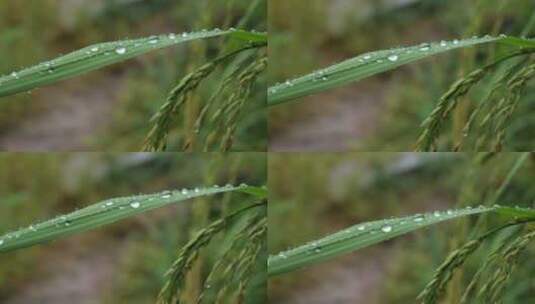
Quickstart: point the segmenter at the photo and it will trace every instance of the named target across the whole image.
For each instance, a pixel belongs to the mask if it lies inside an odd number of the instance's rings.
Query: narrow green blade
[[[266,41],[266,34],[232,29],[228,30],[216,30],[154,36],[137,39],[94,44],[55,59],[0,77],[0,97],[6,96],[26,91],[80,75],[103,67],[130,59],[152,51],[195,40],[228,35],[234,38],[249,42]]]
[[[245,185],[235,186],[228,185],[223,187],[216,186],[205,188],[186,189],[170,191],[166,191],[158,193],[125,197],[112,198],[95,204],[71,213],[37,224],[0,236],[0,252],[7,252],[26,247],[61,238],[70,235],[93,229],[155,209],[171,204],[180,202],[197,197],[214,195],[220,193],[237,191],[245,193],[255,192],[259,188]]]
[[[307,75],[275,85],[269,88],[268,93],[268,105],[274,105],[293,100],[297,98],[320,92],[347,84],[351,82],[355,82],[380,73],[391,70],[409,63],[452,50],[463,48],[485,43],[498,42],[517,47],[528,48],[535,48],[535,40],[510,37],[496,37],[486,36],[481,38],[475,38],[459,40],[426,43],[415,46],[384,50],[367,53],[317,71]]]
[[[437,211],[430,213],[363,223],[348,228],[332,234],[323,238],[269,257],[268,262],[268,276],[277,275],[312,265],[332,258],[342,254],[350,252],[385,241],[412,231],[445,221],[461,217],[477,214],[485,213],[493,211],[506,217],[515,219],[528,218],[535,219],[535,210],[514,208],[500,207],[482,207],[443,211]]]

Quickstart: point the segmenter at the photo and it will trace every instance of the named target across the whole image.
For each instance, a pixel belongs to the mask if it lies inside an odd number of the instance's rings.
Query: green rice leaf
[[[187,189],[168,191],[157,193],[114,198],[103,201],[65,215],[15,231],[0,236],[0,253],[7,252],[62,238],[66,236],[101,227],[154,209],[181,202],[194,198],[230,192],[239,192],[248,193],[259,191],[257,187],[244,185],[236,186],[227,185],[222,187],[216,186],[204,188]]]
[[[424,43],[419,45],[378,51],[367,53],[361,55],[295,79],[286,81],[269,88],[268,93],[268,105],[275,105],[293,100],[297,98],[324,91],[366,78],[381,73],[388,71],[412,62],[449,51],[491,42],[496,42],[516,47],[527,48],[535,48],[535,40],[501,36],[497,37],[486,36],[481,38],[474,38],[459,40]]]
[[[272,276],[281,274],[316,264],[334,257],[385,241],[425,227],[445,221],[476,214],[495,212],[510,219],[521,220],[531,219],[535,221],[535,210],[530,209],[510,208],[497,206],[489,207],[480,206],[480,207],[435,212],[404,217],[362,223],[345,229],[304,245],[270,256],[268,260],[268,275]]]
[[[94,44],[65,55],[10,74],[6,76],[0,77],[0,97],[11,95],[58,82],[58,81],[73,77],[117,63],[160,49],[191,41],[221,36],[228,36],[250,43],[267,41],[266,34],[232,29],[228,30],[214,30],[175,34],[168,34],[135,39]]]

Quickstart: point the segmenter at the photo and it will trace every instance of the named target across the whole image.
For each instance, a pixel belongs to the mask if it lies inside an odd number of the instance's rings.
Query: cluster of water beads
[[[118,55],[124,55],[128,53],[130,48],[135,48],[143,46],[145,41],[148,44],[158,47],[158,42],[164,39],[167,39],[173,43],[177,41],[180,36],[183,40],[188,38],[203,37],[209,36],[223,32],[223,30],[217,28],[210,31],[204,29],[199,32],[184,32],[180,34],[171,33],[166,35],[154,36],[147,38],[117,42],[102,43],[97,45],[87,47],[81,50],[73,52],[57,59],[12,73],[7,76],[0,76],[0,86],[11,80],[17,80],[27,75],[31,75],[35,72],[44,73],[54,73],[57,65],[58,66],[71,63],[70,59],[75,61],[84,59],[102,54],[107,56],[115,53]],[[229,28],[227,31],[233,32],[238,30],[234,28]],[[83,54],[86,57],[78,57]]]
[[[443,40],[438,43],[423,43],[415,47],[411,47],[391,50],[368,53],[362,55],[355,58],[344,61],[321,70],[316,71],[311,74],[300,77],[280,83],[278,83],[271,87],[268,91],[269,94],[275,94],[281,89],[292,87],[299,83],[311,80],[315,82],[325,81],[329,79],[329,74],[337,72],[340,66],[348,62],[356,61],[358,64],[349,68],[356,68],[362,65],[372,63],[382,63],[387,60],[390,62],[396,62],[400,60],[405,52],[406,55],[412,54],[416,51],[425,53],[433,50],[437,50],[449,49],[455,47],[459,47],[461,43],[457,38],[449,42]],[[483,38],[490,39],[495,39],[488,35]],[[476,36],[475,35],[472,39],[481,39]],[[500,38],[507,37],[502,34]]]
[[[408,231],[413,230],[415,223],[419,226],[430,223],[434,223],[453,218],[458,215],[473,214],[501,207],[498,205],[491,207],[486,207],[481,205],[477,207],[468,207],[461,209],[454,210],[436,211],[424,214],[418,214],[404,218],[383,220],[384,221],[371,222],[350,227],[339,232],[301,246],[278,253],[275,258],[286,259],[290,256],[305,253],[313,254],[321,252],[321,250],[336,243],[359,237],[366,234],[374,235],[379,233],[386,234],[392,233],[398,230]]]
[[[148,202],[156,200],[158,197],[162,199],[170,199],[177,195],[181,196],[185,196],[188,198],[198,196],[204,193],[208,194],[235,188],[240,188],[247,187],[247,184],[243,183],[238,186],[227,184],[224,186],[215,185],[208,188],[202,188],[196,187],[192,189],[188,189],[184,188],[180,190],[176,190],[172,191],[168,190],[164,191],[157,195],[151,194],[138,196],[134,198],[124,198],[112,199],[95,206],[91,206],[74,212],[68,215],[63,215],[49,221],[43,222],[35,225],[31,225],[27,228],[14,232],[6,234],[4,239],[0,239],[0,246],[6,243],[6,240],[17,238],[26,233],[37,232],[37,231],[51,227],[69,226],[81,216],[97,214],[100,212],[106,212],[115,208],[121,210],[123,210],[127,208],[138,209],[142,207],[144,202]],[[93,209],[98,208],[96,212],[87,210],[95,210]],[[103,211],[98,211],[99,209]]]

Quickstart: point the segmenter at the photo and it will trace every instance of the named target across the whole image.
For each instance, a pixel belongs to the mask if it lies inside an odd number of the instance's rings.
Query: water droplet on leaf
[[[390,232],[392,231],[392,227],[388,225],[387,226],[383,226],[381,229],[381,231],[385,232],[386,233]]]
[[[122,47],[120,47],[116,49],[115,52],[120,55],[125,54],[126,52],[126,48]]]

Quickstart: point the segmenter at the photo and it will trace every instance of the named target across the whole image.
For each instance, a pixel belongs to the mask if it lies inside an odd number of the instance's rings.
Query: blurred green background
[[[223,215],[250,204],[252,197],[242,194],[228,194],[223,196],[213,196],[155,210],[128,220],[51,243],[3,254],[0,259],[0,302],[9,304],[48,303],[60,304],[65,303],[154,303],[157,295],[165,280],[164,274],[177,256],[178,251],[195,233]],[[121,154],[107,153],[22,154],[2,153],[0,160],[0,234],[113,197],[155,192],[171,189],[191,188],[205,186],[246,183],[252,185],[266,185],[266,156],[260,153],[204,154],[142,153]],[[187,297],[196,298],[211,267],[219,258],[221,246],[226,246],[227,239],[219,237],[201,253],[201,258],[188,277],[188,287],[184,292]],[[265,290],[263,286],[247,303],[264,303]],[[265,279],[265,273],[257,273],[260,277]]]
[[[214,57],[225,39],[212,39],[205,41],[189,43],[152,53],[45,88],[0,99],[0,147],[5,150],[139,151],[151,126],[150,119],[164,102],[168,93],[182,77]],[[149,1],[131,0],[5,0],[0,2],[0,59],[0,74],[8,74],[15,70],[42,62],[94,43],[147,36],[154,34],[235,27],[254,2],[247,0],[220,1],[216,0],[153,0]],[[233,150],[240,151],[264,151],[266,146],[267,123],[264,106],[266,89],[262,78],[260,85],[254,88],[252,101],[240,119]],[[181,149],[180,139],[193,135],[185,131],[192,124],[202,104],[218,86],[221,70],[201,86],[197,98],[188,104],[186,119],[180,117],[170,137],[169,149]],[[266,31],[266,9],[261,0],[260,9],[255,10],[244,26],[247,30]]]
[[[270,189],[268,227],[268,247],[271,254],[314,240],[352,225],[362,222],[450,208],[499,203],[505,205],[535,207],[535,190],[532,186],[535,175],[535,155],[516,153],[484,154],[456,153],[388,153],[311,153],[301,154],[273,153],[268,160],[268,185]],[[476,229],[477,217],[446,222],[300,270],[269,278],[270,303],[284,304],[363,303],[416,303],[415,298],[450,252],[474,236],[479,235],[499,220],[489,215]],[[531,244],[521,258],[508,286],[504,303],[532,303],[535,299],[535,261],[532,257],[535,252],[535,245]],[[477,251],[454,278],[443,303],[459,303],[460,293],[500,238],[496,237]]]
[[[273,0],[268,7],[270,32],[269,39],[270,58],[269,75],[271,85],[366,52],[427,42],[503,33],[509,35],[533,37],[535,33],[535,2],[523,0],[477,0],[471,1],[455,0]],[[441,96],[455,80],[485,63],[500,51],[496,45],[491,45],[457,51],[435,57],[340,88],[300,99],[296,102],[270,108],[269,117],[270,151],[345,151],[349,149],[361,151],[412,151],[420,131],[419,124],[429,115]],[[533,151],[535,92],[532,81],[514,114],[507,136],[504,151]],[[464,99],[447,124],[443,135],[438,142],[438,149],[450,151],[454,140],[458,139],[469,112],[483,97],[490,84],[487,83]]]

